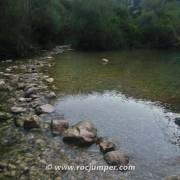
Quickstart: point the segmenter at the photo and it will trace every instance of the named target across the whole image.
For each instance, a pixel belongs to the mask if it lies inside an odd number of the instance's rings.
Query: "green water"
[[[84,53],[78,52],[80,53],[74,52],[70,53],[61,55],[56,58],[56,65],[53,69],[52,72],[55,77],[58,77],[56,83],[62,93],[69,94],[74,94],[96,92],[101,92],[105,90],[115,90],[119,91],[128,96],[135,97],[135,98],[149,100],[157,102],[158,101],[167,105],[168,105],[175,110],[180,111],[180,52],[174,51],[124,51],[120,52]],[[109,63],[104,65],[100,59],[105,58],[109,59]]]

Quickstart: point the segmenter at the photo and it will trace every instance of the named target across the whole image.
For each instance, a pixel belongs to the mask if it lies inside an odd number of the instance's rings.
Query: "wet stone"
[[[60,135],[66,130],[69,128],[69,122],[66,120],[52,120],[51,122],[51,126],[52,134],[56,135]]]
[[[104,157],[104,158],[107,163],[107,164],[115,166],[125,166],[129,164],[129,159],[128,155],[120,151],[113,151],[106,153]]]
[[[92,144],[96,141],[97,137],[97,130],[90,122],[86,121],[81,121],[72,127],[66,130],[63,135],[65,136],[63,138],[64,142],[69,143],[75,144],[79,146],[88,146]]]
[[[112,151],[114,151],[116,148],[116,146],[110,139],[106,138],[99,138],[98,140],[98,144],[101,151],[101,152],[106,153]]]

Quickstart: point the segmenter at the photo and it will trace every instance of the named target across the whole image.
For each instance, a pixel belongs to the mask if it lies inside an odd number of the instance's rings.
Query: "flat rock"
[[[99,138],[98,143],[99,147],[101,151],[101,152],[106,153],[112,151],[114,151],[116,148],[116,146],[110,139],[106,138]]]
[[[91,123],[87,121],[81,121],[72,127],[68,129],[64,132],[64,136],[63,138],[64,142],[75,144],[81,146],[88,146],[92,144],[96,141],[97,137],[97,131]]]
[[[44,104],[46,105],[42,105],[36,108],[37,113],[40,114],[46,114],[54,112],[55,110],[53,106],[49,104]]]
[[[17,107],[15,106],[11,108],[11,112],[14,114],[18,114],[26,112],[26,109],[22,107]]]
[[[66,130],[69,128],[69,122],[66,120],[52,120],[51,123],[51,127],[52,133],[56,135],[60,135]]]
[[[120,151],[113,151],[106,153],[104,157],[105,161],[110,165],[117,166],[124,166],[128,165],[129,161],[129,159],[128,155]]]

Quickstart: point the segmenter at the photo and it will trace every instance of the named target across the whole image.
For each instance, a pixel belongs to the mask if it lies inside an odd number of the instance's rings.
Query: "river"
[[[151,51],[147,50],[145,51],[98,52],[92,52],[86,53],[78,52],[66,53],[55,58],[55,66],[51,70],[51,74],[56,80],[57,91],[59,97],[55,104],[57,112],[72,122],[72,124],[82,120],[87,119],[94,123],[98,130],[99,135],[112,138],[118,145],[122,149],[129,153],[133,162],[136,166],[136,170],[133,174],[132,179],[143,180],[148,179],[160,179],[166,176],[180,173],[180,160],[179,137],[180,133],[179,128],[174,122],[174,117],[179,116],[180,110],[180,53],[176,51]],[[102,58],[108,59],[109,63],[103,63]]]

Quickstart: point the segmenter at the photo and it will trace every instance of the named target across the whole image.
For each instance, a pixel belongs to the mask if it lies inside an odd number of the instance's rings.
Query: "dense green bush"
[[[136,0],[132,1],[126,0],[15,0],[5,0],[7,1],[0,0],[0,57],[5,56],[24,56],[39,50],[39,49],[50,48],[57,44],[72,43],[75,48],[103,50],[137,47],[166,48],[173,47],[179,47],[180,43],[180,0]]]

